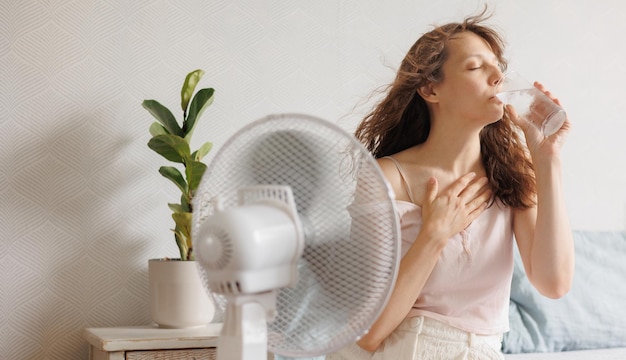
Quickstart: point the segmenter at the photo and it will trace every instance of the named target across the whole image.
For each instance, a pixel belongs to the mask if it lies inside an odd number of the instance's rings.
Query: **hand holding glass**
[[[519,117],[535,126],[547,137],[557,132],[566,120],[566,112],[551,99],[516,72],[508,72],[505,77],[496,96],[505,104],[509,104],[513,106]]]

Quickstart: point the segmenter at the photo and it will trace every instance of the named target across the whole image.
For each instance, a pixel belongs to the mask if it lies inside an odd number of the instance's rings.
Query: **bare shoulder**
[[[392,187],[396,195],[396,200],[412,202],[406,187],[408,184],[413,199],[416,204],[420,205],[426,190],[426,184],[433,172],[413,158],[411,158],[407,152],[404,151],[399,153],[392,155],[393,159],[383,158],[377,160],[380,167],[385,177]],[[404,174],[404,181],[400,172],[401,170]]]
[[[378,158],[377,162],[385,178],[392,188],[396,196],[396,200],[404,200],[409,201],[408,197],[403,189],[402,182],[402,178],[395,164],[391,159],[387,158]]]

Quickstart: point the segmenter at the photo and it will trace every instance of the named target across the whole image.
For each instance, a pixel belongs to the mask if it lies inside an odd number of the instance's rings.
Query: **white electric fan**
[[[367,151],[354,137],[329,122],[310,116],[294,114],[280,114],[260,119],[239,130],[223,146],[209,165],[195,194],[192,231],[196,256],[206,288],[226,300],[224,322],[217,348],[217,360],[246,360],[267,359],[267,351],[286,357],[312,357],[331,353],[355,341],[365,333],[382,310],[393,287],[400,257],[399,225],[392,192],[375,161]]]

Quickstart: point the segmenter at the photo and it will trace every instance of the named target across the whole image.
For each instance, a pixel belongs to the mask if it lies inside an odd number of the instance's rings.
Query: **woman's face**
[[[460,119],[465,122],[469,121],[482,127],[501,119],[504,111],[502,102],[495,97],[497,84],[503,76],[498,59],[484,39],[472,32],[462,32],[450,39],[447,45],[448,57],[442,68],[443,74],[443,80],[431,86],[436,96],[439,113],[446,117],[452,117]]]

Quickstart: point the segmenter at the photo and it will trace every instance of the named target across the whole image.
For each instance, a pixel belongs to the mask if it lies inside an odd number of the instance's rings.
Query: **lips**
[[[494,96],[496,95],[492,96],[488,99],[490,100],[494,100],[495,98],[495,101],[499,104],[503,104],[502,100],[496,96]]]

